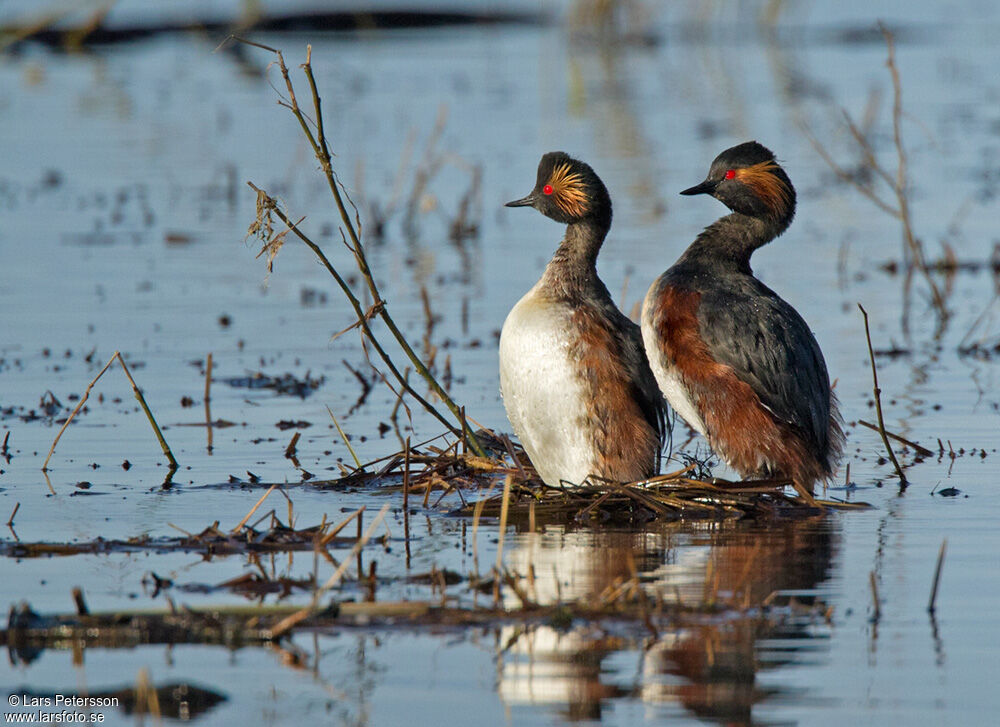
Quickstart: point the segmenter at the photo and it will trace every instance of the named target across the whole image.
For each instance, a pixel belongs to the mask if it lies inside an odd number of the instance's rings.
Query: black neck
[[[589,218],[569,224],[564,237],[546,269],[543,280],[551,292],[562,297],[571,297],[592,288],[596,282],[603,287],[596,274],[596,262],[597,256],[610,227],[610,215],[606,218]]]
[[[714,261],[723,262],[728,266],[734,266],[742,272],[751,273],[750,259],[753,252],[777,237],[785,231],[790,223],[791,215],[780,218],[750,216],[735,212],[719,219],[704,230],[689,247],[678,262]]]

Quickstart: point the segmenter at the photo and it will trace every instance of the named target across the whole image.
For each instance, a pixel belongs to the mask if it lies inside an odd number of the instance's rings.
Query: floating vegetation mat
[[[506,437],[481,429],[475,434],[490,456],[481,458],[464,452],[460,441],[442,450],[430,443],[387,457],[336,480],[311,483],[324,489],[359,485],[366,480],[402,491],[407,505],[446,507],[456,516],[501,517],[506,496],[508,517],[514,522],[568,522],[587,523],[622,522],[641,524],[654,520],[683,518],[810,517],[829,509],[865,509],[867,504],[815,498],[808,493],[796,493],[788,480],[732,482],[712,477],[706,462],[693,460],[683,468],[641,482],[626,484],[598,480],[583,486],[549,487],[540,481],[523,450]]]
[[[277,489],[287,498],[288,523],[295,522],[294,505],[285,490],[298,487],[337,491],[370,489],[381,494],[402,494],[402,507],[407,513],[416,508],[439,510],[458,517],[499,519],[530,530],[545,524],[601,525],[606,523],[640,525],[658,520],[814,517],[829,509],[866,509],[869,504],[817,498],[794,492],[787,480],[731,482],[709,477],[706,462],[694,461],[684,468],[637,483],[596,482],[583,486],[551,487],[541,483],[523,450],[504,436],[480,429],[477,436],[490,454],[484,458],[464,451],[460,440],[442,448],[433,444],[444,436],[350,470],[337,479],[315,480],[311,474],[299,484],[266,483],[248,472],[248,481],[232,476],[226,486],[269,488],[240,524],[228,531],[216,521],[199,532],[173,537],[139,537],[122,540],[98,539],[69,542],[25,542],[18,540],[0,542],[0,556],[23,558],[126,552],[192,552],[215,555],[313,550],[325,554],[327,549],[356,545],[361,537],[364,506],[338,524],[326,521],[298,529],[284,523],[273,508],[250,522],[267,496]],[[350,522],[357,521],[357,534],[343,532]],[[294,449],[291,444],[286,454],[294,461]],[[388,529],[376,542],[384,542],[389,536]]]

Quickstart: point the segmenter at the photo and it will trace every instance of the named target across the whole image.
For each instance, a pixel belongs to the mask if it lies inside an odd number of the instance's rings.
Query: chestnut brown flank
[[[593,474],[620,482],[631,482],[655,475],[659,443],[658,435],[646,419],[637,402],[637,393],[625,365],[621,342],[599,312],[589,307],[580,307],[573,312],[572,329],[579,332],[579,337],[570,355],[579,362],[578,369],[588,394],[589,422],[581,423],[591,430],[599,470]],[[644,456],[637,457],[636,452],[641,452]]]
[[[790,191],[785,183],[772,172],[779,167],[772,159],[757,164],[736,170],[735,174],[737,179],[748,186],[759,197],[775,216],[782,216],[787,209],[790,201]]]
[[[656,302],[656,326],[663,355],[676,367],[700,414],[707,430],[710,444],[742,477],[760,477],[769,466],[772,476],[790,478],[811,491],[814,482],[825,475],[825,467],[811,455],[808,447],[790,427],[776,420],[764,407],[750,385],[740,380],[731,367],[715,361],[700,336],[697,316],[700,294],[666,286]]]

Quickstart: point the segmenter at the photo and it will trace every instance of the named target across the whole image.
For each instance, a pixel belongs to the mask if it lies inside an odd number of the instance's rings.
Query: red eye
[[[548,184],[545,184],[542,190],[545,195],[551,195],[554,191],[552,186]]]
[[[735,178],[736,174],[735,170],[730,169],[726,171],[725,175],[725,179],[730,180]]]

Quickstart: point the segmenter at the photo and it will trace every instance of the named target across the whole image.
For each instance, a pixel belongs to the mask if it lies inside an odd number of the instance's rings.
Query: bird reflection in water
[[[827,518],[816,519],[760,525],[737,523],[682,523],[654,532],[572,532],[554,528],[520,537],[509,555],[509,567],[518,573],[532,573],[529,596],[540,604],[575,601],[598,604],[637,579],[651,604],[661,604],[663,616],[654,620],[657,633],[612,621],[573,624],[564,630],[552,626],[506,627],[499,636],[499,695],[508,706],[555,706],[569,721],[599,719],[612,700],[633,699],[668,713],[680,709],[710,723],[757,725],[753,712],[758,705],[794,700],[797,694],[774,684],[762,685],[761,676],[773,668],[800,663],[805,667],[825,645],[827,630],[819,590],[829,574],[836,537]]]

